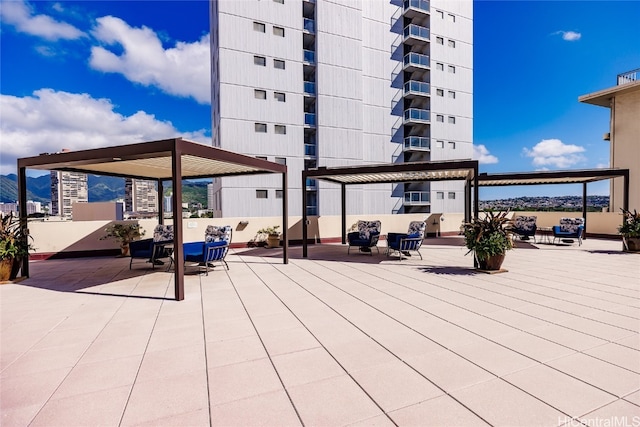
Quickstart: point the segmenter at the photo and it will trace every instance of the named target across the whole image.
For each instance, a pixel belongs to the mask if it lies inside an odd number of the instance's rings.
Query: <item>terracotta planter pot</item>
[[[638,237],[623,237],[624,240],[626,244],[625,243],[626,250],[632,252],[636,252],[640,251],[640,238]]]
[[[5,258],[1,260],[0,261],[0,281],[6,281],[10,280],[11,272],[13,267],[14,259],[15,258]]]
[[[267,238],[267,243],[268,247],[272,248],[276,248],[280,246],[280,235],[276,234],[269,234]]]
[[[122,244],[120,248],[121,248],[121,256],[124,257],[128,256],[129,254],[129,245],[127,242],[126,244]]]
[[[22,266],[22,259],[21,257],[19,258],[14,258],[10,275],[9,280],[15,280]]]
[[[479,260],[479,269],[484,270],[492,271],[496,270],[500,270],[500,269],[505,258],[506,254],[501,254],[497,255],[490,256],[484,260]]]

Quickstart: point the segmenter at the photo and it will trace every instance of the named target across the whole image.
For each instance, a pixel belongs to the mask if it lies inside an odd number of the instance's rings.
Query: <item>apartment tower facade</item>
[[[88,203],[88,176],[82,173],[72,172],[51,171],[51,215],[58,216],[68,219],[73,219],[73,210],[72,208],[74,203]]]
[[[214,146],[286,164],[289,171],[289,215],[301,215],[302,186],[307,187],[308,215],[338,215],[340,210],[340,191],[338,186],[316,181],[301,182],[301,171],[306,168],[437,160],[468,159],[472,157],[473,95],[473,1],[426,0],[211,0],[212,108],[212,133]],[[347,212],[367,214],[430,212],[464,212],[464,188],[462,183],[444,181],[418,184],[349,186]],[[279,177],[264,177],[214,179],[214,212],[226,216],[278,216],[281,211],[281,183]]]
[[[159,206],[157,194],[157,184],[153,181],[125,178],[125,211],[129,212],[146,213],[153,213],[158,212]]]

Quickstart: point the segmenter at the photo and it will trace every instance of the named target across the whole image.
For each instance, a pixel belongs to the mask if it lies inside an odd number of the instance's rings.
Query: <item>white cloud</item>
[[[0,95],[0,109],[2,113],[0,124],[0,139],[2,143],[2,156],[0,162],[1,174],[15,173],[17,158],[35,156],[44,152],[56,152],[63,148],[75,150],[103,147],[170,138],[180,136],[190,140],[210,145],[212,139],[206,136],[203,130],[192,132],[181,132],[174,127],[171,122],[157,120],[154,116],[141,111],[129,116],[124,116],[115,112],[113,103],[107,99],[96,99],[87,94],[77,94],[46,89],[41,89],[34,92],[33,96],[23,97]]]
[[[156,33],[147,27],[133,28],[119,18],[108,16],[98,19],[93,34],[97,39],[106,45],[119,45],[117,49],[122,49],[122,54],[117,54],[102,46],[94,46],[91,50],[90,66],[96,70],[123,74],[129,80],[147,86],[154,85],[169,94],[184,97],[192,97],[201,104],[209,104],[211,95],[210,90],[210,67],[209,34],[205,35],[198,41],[191,43],[179,42],[172,48],[164,49],[161,41]]]
[[[60,22],[46,15],[34,15],[33,11],[27,3],[23,1],[3,1],[0,10],[0,15],[2,22],[14,26],[18,31],[49,40],[54,41],[61,39],[77,39],[86,35],[83,32],[68,23]]]
[[[564,41],[577,41],[581,39],[582,34],[578,32],[572,31],[557,31],[551,34],[554,35],[561,35]]]
[[[610,164],[606,163],[600,163],[596,164],[595,168],[600,169],[608,169],[610,168]]]
[[[564,144],[560,139],[547,139],[541,141],[531,149],[523,148],[524,155],[533,159],[532,164],[538,168],[545,168],[549,166],[557,168],[566,168],[587,160],[581,153],[586,152],[583,147],[571,144]]]
[[[498,158],[495,156],[490,154],[489,150],[483,145],[473,145],[473,159],[478,160],[480,164],[493,164],[498,163]]]

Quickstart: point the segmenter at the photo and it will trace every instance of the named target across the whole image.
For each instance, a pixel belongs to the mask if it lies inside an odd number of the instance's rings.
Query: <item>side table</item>
[[[553,228],[551,227],[537,227],[537,232],[540,236],[540,243],[551,244],[551,237],[553,233]]]

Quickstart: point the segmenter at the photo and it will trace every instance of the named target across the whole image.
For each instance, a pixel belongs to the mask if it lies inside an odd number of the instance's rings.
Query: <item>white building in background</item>
[[[85,174],[74,172],[51,171],[51,215],[56,216],[60,216],[61,218],[72,219],[73,212],[72,207],[73,203],[88,203],[88,176]]]
[[[125,180],[125,211],[129,212],[146,213],[151,213],[158,212],[158,207],[157,186],[156,182],[152,181],[127,178]]]
[[[469,159],[472,155],[473,101],[473,4],[471,0],[456,1],[446,0],[371,0],[367,1],[327,0],[304,1],[280,0],[211,0],[212,106],[213,146],[287,164],[289,172],[289,214],[301,216],[301,169],[307,168],[435,160]],[[347,212],[366,214],[416,212],[462,212],[464,204],[464,183],[446,182],[349,187]],[[214,180],[214,205],[208,207],[223,216],[278,216],[281,211],[280,176],[256,176]],[[328,183],[307,182],[310,215],[334,215],[339,213],[339,187]]]

